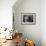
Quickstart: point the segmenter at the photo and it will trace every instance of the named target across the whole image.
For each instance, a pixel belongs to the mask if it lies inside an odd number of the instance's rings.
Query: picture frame
[[[21,13],[21,24],[26,25],[35,25],[36,23],[36,13]]]

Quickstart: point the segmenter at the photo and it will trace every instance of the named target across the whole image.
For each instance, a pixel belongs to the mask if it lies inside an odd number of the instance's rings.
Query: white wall
[[[41,35],[42,37],[41,36],[42,40],[42,46],[46,46],[46,0],[42,0],[41,3]]]
[[[35,41],[36,45],[37,46],[41,46],[41,28],[40,23],[41,19],[40,21],[41,17],[41,0],[23,0],[22,3],[20,3],[16,8],[16,5],[14,5],[13,9],[15,21],[15,29],[19,30],[18,31],[18,32],[22,32],[23,33],[25,38],[28,37],[26,38],[31,39]],[[36,13],[36,25],[22,25],[21,22],[21,13]]]
[[[12,28],[12,7],[16,1],[17,0],[0,0],[0,27],[6,27],[10,29]]]
[[[31,0],[33,1],[29,0],[23,0],[25,1],[21,1],[23,2],[19,4],[17,3],[13,6],[13,10],[15,17],[15,29],[19,30],[18,31],[23,33],[25,38],[25,36],[28,38],[30,38],[36,41],[37,46],[46,46],[46,0]],[[22,25],[21,22],[21,12],[32,13],[30,12],[35,12],[36,14],[36,25]],[[43,45],[38,45],[41,44]],[[19,1],[18,0],[18,2],[19,2]],[[16,6],[16,4],[17,4],[17,5]],[[20,4],[21,4],[21,5],[20,6]],[[28,34],[28,35],[27,36],[27,34]]]

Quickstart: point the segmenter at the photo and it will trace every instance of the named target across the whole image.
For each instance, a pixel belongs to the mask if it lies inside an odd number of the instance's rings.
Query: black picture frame
[[[21,13],[21,24],[26,25],[35,25],[36,23],[36,13]]]

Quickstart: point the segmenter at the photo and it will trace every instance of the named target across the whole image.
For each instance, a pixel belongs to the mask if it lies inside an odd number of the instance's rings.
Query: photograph
[[[23,18],[23,22],[33,22],[33,16],[28,15],[30,16],[26,15],[24,15]]]
[[[36,24],[36,14],[34,13],[22,13],[21,23],[24,24]]]

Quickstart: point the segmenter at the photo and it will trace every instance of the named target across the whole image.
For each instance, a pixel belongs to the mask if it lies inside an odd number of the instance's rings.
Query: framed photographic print
[[[29,24],[33,25],[36,24],[36,13],[22,13],[21,16],[21,23],[26,25],[26,24],[30,25]]]

